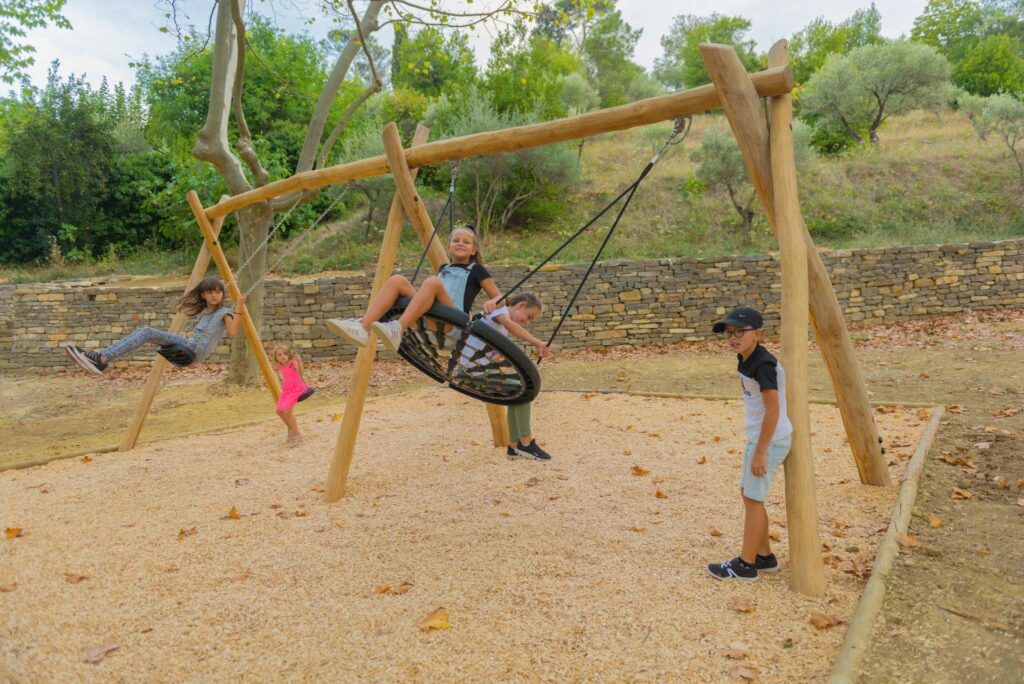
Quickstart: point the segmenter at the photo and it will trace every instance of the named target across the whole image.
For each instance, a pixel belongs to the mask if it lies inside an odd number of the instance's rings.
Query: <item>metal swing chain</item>
[[[430,238],[427,242],[422,253],[410,282],[414,285],[433,241],[438,233],[439,227],[444,220],[446,211],[449,217],[449,233],[453,230],[454,216],[453,200],[458,174],[462,159],[457,159],[451,164],[450,183],[446,202],[439,215]]]
[[[261,276],[250,285],[242,294],[246,297],[260,285],[269,275],[272,271],[297,249],[336,205],[349,194],[354,186],[354,180],[341,187],[327,208],[285,249],[271,265],[266,268]],[[266,247],[274,233],[281,227],[298,204],[292,206],[281,220],[273,228],[255,251],[251,253],[248,259],[236,270],[234,284],[238,285],[237,278],[242,271],[260,251]]]

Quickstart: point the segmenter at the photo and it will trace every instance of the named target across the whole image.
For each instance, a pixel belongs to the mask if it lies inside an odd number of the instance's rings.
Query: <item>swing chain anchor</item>
[[[657,153],[652,157],[651,162],[652,166],[657,163],[664,154],[668,151],[670,147],[680,144],[686,140],[692,128],[693,119],[691,115],[677,117],[674,121],[673,130]]]

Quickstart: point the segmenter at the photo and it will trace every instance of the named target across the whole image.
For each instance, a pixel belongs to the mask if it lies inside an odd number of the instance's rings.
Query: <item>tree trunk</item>
[[[258,203],[237,212],[240,245],[239,254],[242,262],[259,247],[259,251],[243,271],[235,274],[242,292],[247,291],[252,284],[263,276],[267,265],[267,250],[264,244],[274,217],[273,211],[267,203]],[[229,373],[227,380],[229,384],[246,385],[262,383],[262,375],[255,355],[250,353],[248,340],[241,330],[232,342]],[[268,342],[270,337],[263,332],[265,284],[262,284],[250,293],[246,305],[263,342]]]

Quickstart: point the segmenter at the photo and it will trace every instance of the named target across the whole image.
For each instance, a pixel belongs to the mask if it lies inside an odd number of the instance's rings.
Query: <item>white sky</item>
[[[90,82],[97,85],[102,75],[112,82],[134,83],[134,75],[127,63],[147,53],[152,56],[167,53],[174,48],[174,38],[157,30],[164,22],[162,4],[154,0],[69,0],[65,13],[73,25],[72,31],[51,29],[30,31],[27,41],[36,48],[36,64],[29,71],[33,84],[44,85],[46,70],[53,59],[60,59],[63,73],[85,74]],[[649,69],[661,52],[659,39],[668,29],[675,15],[717,13],[743,16],[753,21],[750,35],[764,51],[777,39],[790,36],[816,16],[824,16],[833,22],[845,19],[856,10],[869,4],[871,0],[824,0],[811,10],[805,0],[776,0],[772,2],[749,0],[727,0],[711,3],[692,0],[618,0],[625,19],[635,28],[644,29],[633,59]],[[909,33],[913,20],[925,6],[927,0],[875,0],[881,14],[883,35],[893,37]],[[307,31],[319,39],[329,27],[323,22],[308,27],[294,8],[304,9],[307,18],[318,18],[313,0],[276,0],[278,24],[292,32]],[[196,25],[206,25],[213,0],[177,0]],[[487,62],[490,39],[487,32],[478,29],[473,42],[478,64],[482,66]],[[258,11],[268,15],[271,2],[255,4]],[[390,44],[390,34],[386,30],[377,35],[383,43]],[[442,4],[451,9],[461,4],[461,0],[448,0]],[[489,5],[488,0],[477,0],[476,7]]]

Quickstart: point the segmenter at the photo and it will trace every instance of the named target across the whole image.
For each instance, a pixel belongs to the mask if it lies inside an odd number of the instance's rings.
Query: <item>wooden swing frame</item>
[[[793,76],[788,64],[787,41],[779,41],[769,51],[769,69],[749,74],[730,45],[702,44],[700,50],[713,83],[688,90],[558,120],[427,143],[428,129],[419,126],[409,149],[403,149],[395,123],[388,124],[383,131],[384,155],[301,173],[203,207],[193,190],[187,196],[205,240],[188,285],[201,278],[212,256],[234,299],[240,294],[217,238],[224,216],[240,208],[295,192],[390,173],[396,186],[371,290],[371,299],[392,273],[405,217],[411,222],[435,270],[447,260],[443,246],[430,238],[434,228],[413,183],[420,166],[541,146],[661,122],[722,107],[741,150],[751,180],[780,247],[782,286],[782,355],[787,374],[787,404],[794,431],[793,447],[785,463],[785,488],[793,589],[815,597],[824,594],[825,582],[818,527],[808,409],[807,338],[810,320],[831,379],[846,432],[862,483],[881,486],[891,484],[866,388],[834,289],[800,213],[791,129]],[[323,498],[331,503],[342,497],[353,455],[376,349],[376,337],[372,332],[370,344],[359,350]],[[167,361],[157,358],[122,449],[133,447]],[[281,390],[247,310],[243,316],[244,329],[275,400]],[[503,407],[487,404],[495,446],[505,446],[508,434]],[[771,120],[770,129],[760,100],[768,97]],[[171,329],[185,323],[176,317]]]

